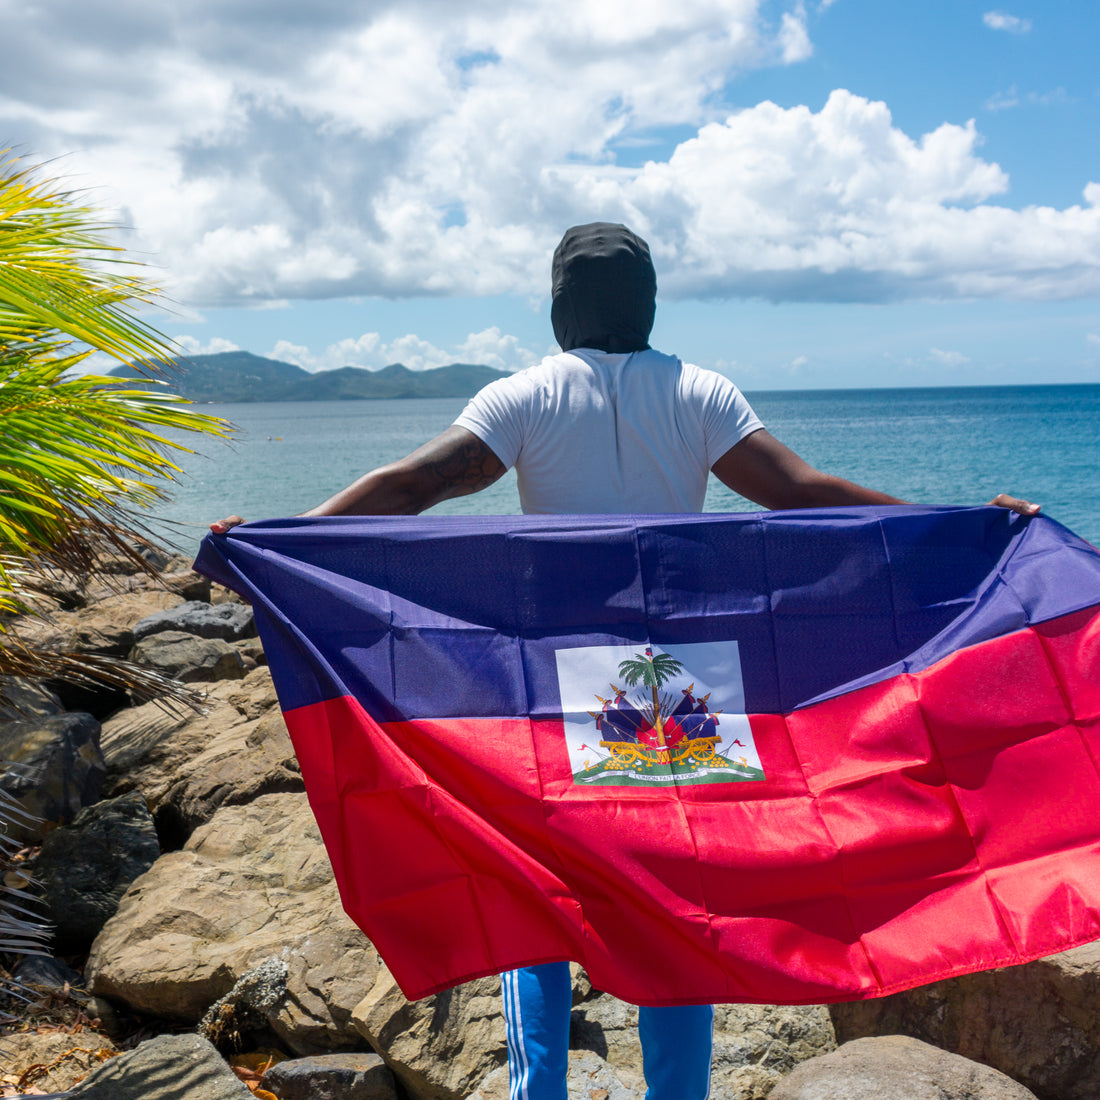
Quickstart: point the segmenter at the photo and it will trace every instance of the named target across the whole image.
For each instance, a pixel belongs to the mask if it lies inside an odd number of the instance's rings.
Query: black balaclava
[[[646,350],[655,312],[656,278],[647,243],[623,225],[607,223],[593,223],[568,229],[553,256],[551,318],[555,336],[563,351],[584,347],[616,353]]]

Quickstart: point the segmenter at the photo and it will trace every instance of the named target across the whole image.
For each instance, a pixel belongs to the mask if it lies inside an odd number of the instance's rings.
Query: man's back
[[[517,468],[522,509],[526,513],[655,513],[701,511],[710,467],[739,440],[762,426],[736,387],[726,378],[650,349],[627,353],[610,353],[587,347],[546,358],[536,366],[486,387],[470,403],[455,423],[477,435],[506,465]]]

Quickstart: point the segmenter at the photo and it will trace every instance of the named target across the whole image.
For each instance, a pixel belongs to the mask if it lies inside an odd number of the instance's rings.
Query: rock
[[[211,585],[210,603],[214,604],[235,603],[247,603],[240,595],[231,589],[229,589],[215,583]]]
[[[567,1096],[595,1100],[643,1100],[645,1093],[644,1083],[631,1087],[625,1085],[611,1065],[598,1055],[588,1050],[570,1050],[567,1079]],[[475,1092],[471,1094],[470,1100],[509,1100],[509,1086],[507,1065],[492,1072]],[[732,1100],[736,1095],[712,1090],[711,1095],[718,1100]]]
[[[253,662],[252,667],[267,665],[266,655],[258,639],[243,639],[233,643],[241,654],[247,666],[249,661]]]
[[[121,898],[132,881],[150,868],[160,854],[156,831],[144,798],[138,791],[85,808],[76,815],[71,826],[51,831],[44,839],[36,868],[55,929],[56,948],[68,954],[85,950],[117,908]]]
[[[251,723],[240,724],[214,737],[203,751],[182,765],[176,772],[176,779],[158,806],[158,818],[163,818],[166,826],[188,836],[223,806],[245,804],[264,794],[304,791],[304,785],[285,723],[280,713],[275,711]]]
[[[43,569],[35,579],[34,603],[38,606],[40,598],[44,597],[50,610],[74,610],[86,606],[87,600],[83,579],[58,570]]]
[[[0,1086],[24,1078],[25,1085],[47,1093],[70,1089],[118,1051],[113,1043],[103,1035],[87,1030],[72,1034],[54,1030],[45,1032],[23,1031],[5,1034],[0,1041],[4,1058]]]
[[[751,1100],[764,1097],[781,1077],[800,1062],[835,1049],[836,1043],[827,1008],[820,1006],[725,1005],[716,1007],[712,1067],[712,1096],[739,1096]],[[570,1047],[590,1050],[608,1061],[625,1087],[644,1095],[641,1051],[637,1030],[638,1008],[593,989],[582,971],[575,971]]]
[[[40,683],[20,677],[0,677],[0,697],[7,698],[10,702],[5,705],[0,705],[0,722],[30,718],[47,717],[61,713],[64,708],[56,695]]]
[[[87,607],[69,612],[58,612],[51,615],[48,621],[22,620],[19,626],[19,636],[44,648],[59,652],[73,652],[125,657],[134,645],[132,624],[152,613],[175,605],[180,600],[176,594],[156,589],[147,591],[108,593],[90,601]]]
[[[207,713],[167,712],[151,703],[121,712],[105,723],[102,740],[108,771],[104,792],[113,795],[139,788],[151,807],[163,849],[180,848],[196,826],[205,823],[220,806],[247,803],[262,794],[303,790],[303,784],[291,743],[278,707],[267,668],[253,671],[242,681],[224,681],[213,686],[207,698]]]
[[[770,1094],[772,1100],[879,1100],[901,1096],[908,1100],[1036,1100],[1033,1093],[997,1070],[905,1036],[857,1039],[842,1046],[836,1051],[803,1063],[782,1080]]]
[[[640,1044],[637,1031],[638,1008],[593,988],[583,970],[573,964],[573,1005],[570,1024],[570,1046],[572,1050],[589,1051],[606,1061],[617,1072],[619,1081],[634,1095],[643,1096],[645,1091]]]
[[[186,707],[151,702],[122,710],[103,723],[101,743],[108,766],[108,783],[118,782],[123,774],[138,774],[142,777],[136,786],[156,786],[159,773],[170,773],[184,761],[193,757],[216,732],[262,716],[279,705],[268,670],[263,669],[247,674],[243,680],[218,681],[206,688],[203,709],[200,713]],[[160,786],[165,790],[171,782],[171,774],[161,778]],[[184,728],[195,732],[184,737],[175,735]]]
[[[18,801],[26,812],[41,820],[37,822],[12,822],[7,829],[9,836],[23,843],[37,842],[43,836],[43,823],[68,823],[80,809],[98,800],[105,773],[105,766],[99,745],[100,723],[90,715],[81,713],[64,713],[58,715],[0,723],[0,787]]]
[[[1094,1100],[1100,1093],[1100,1019],[1095,1010],[1100,997],[1100,943],[1092,943],[1028,964],[967,975],[876,1000],[832,1006],[831,1012],[839,1041],[894,1032],[909,1035],[997,1068],[1047,1100]]]
[[[168,630],[148,636],[135,644],[129,654],[130,660],[148,666],[165,675],[186,683],[242,678],[245,672],[240,654],[232,645],[220,639],[200,637],[179,631]]]
[[[163,706],[152,702],[121,710],[102,723],[101,746],[107,770],[103,791],[104,796],[113,797],[137,789],[143,793],[151,810],[155,809],[174,779],[174,773],[183,762],[199,753],[216,730],[230,727],[242,721],[240,713],[216,700],[209,700],[208,713],[198,714],[184,707]]]
[[[163,855],[150,871],[135,881],[93,945],[84,973],[93,994],[115,998],[142,1013],[193,1023],[250,968],[274,956],[287,963],[287,995],[268,1023],[289,1049],[301,1055],[365,1046],[351,1022],[352,1009],[371,985],[380,964],[372,946],[343,912],[327,856],[304,794],[272,794],[242,806],[223,807],[190,838],[184,850]]]
[[[500,983],[497,977],[476,980],[415,1002],[405,1000],[388,969],[380,962],[365,995],[353,1010],[354,1025],[384,1059],[407,1092],[421,1100],[462,1100],[506,1060],[505,1031],[500,1002]]]
[[[24,956],[13,968],[11,977],[28,989],[66,996],[72,1004],[77,1005],[97,1033],[104,1033],[112,1038],[121,1038],[126,1031],[110,1003],[102,999],[89,995],[84,988],[84,978],[60,959],[47,956]],[[83,1037],[98,1050],[98,1036],[88,1033]],[[0,1054],[4,1050],[5,1038],[0,1036]]]
[[[157,612],[142,619],[133,626],[134,641],[165,631],[178,631],[206,638],[217,638],[229,641],[236,641],[256,634],[251,606],[229,603],[217,605],[196,601],[189,601],[168,610]]]
[[[226,681],[215,684],[208,691],[208,699],[223,701],[234,708],[246,720],[260,717],[279,705],[274,686],[269,673],[266,668],[257,672],[249,673],[242,682]]]
[[[204,713],[198,713],[186,707],[167,707],[156,702],[123,709],[103,723],[101,743],[108,770],[104,792],[109,797],[134,789],[141,789],[153,810],[175,780],[178,769],[205,749],[216,735],[247,720],[258,718],[277,706],[276,695],[268,671],[264,669],[248,674],[242,681],[219,681],[207,689]]]
[[[148,575],[139,563],[120,553],[106,555],[99,561],[97,572],[104,574],[130,577]],[[160,547],[150,546],[137,547],[139,556],[156,571],[164,570],[172,559],[171,555]]]
[[[190,569],[189,564],[177,569],[173,568],[168,572],[163,573],[159,579],[165,588],[177,594],[187,601],[196,601],[209,602],[211,591],[211,582],[209,578],[197,573]],[[170,567],[177,563],[173,562]]]
[[[73,1090],[70,1100],[252,1100],[252,1093],[236,1076],[209,1042],[195,1035],[163,1035],[147,1041],[102,1065]]]
[[[280,1100],[399,1100],[393,1075],[378,1054],[356,1053],[340,1053],[289,1060],[278,1063],[264,1074],[262,1085]]]
[[[714,1045],[712,1065],[712,1096],[737,1097],[746,1100],[760,1100],[768,1095],[778,1080],[800,1063],[835,1050],[836,1040],[828,1010],[825,1006],[720,1005],[716,1007]]]
[[[67,984],[71,989],[79,989],[82,985],[81,975],[59,959],[48,956],[23,956],[16,964],[12,971],[12,977],[23,985],[36,987],[53,991],[62,991]]]

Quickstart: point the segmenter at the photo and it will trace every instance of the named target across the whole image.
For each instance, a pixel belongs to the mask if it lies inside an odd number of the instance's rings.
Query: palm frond
[[[122,359],[134,359],[154,370],[172,356],[163,337],[134,313],[135,304],[151,302],[156,291],[141,276],[141,265],[126,259],[122,249],[106,240],[110,227],[102,223],[95,211],[83,205],[75,194],[50,181],[38,182],[34,168],[13,157],[0,164],[0,340],[5,343],[33,341],[58,332]]]
[[[105,553],[123,554],[140,563],[140,544],[153,538],[142,514],[163,499],[180,470],[175,457],[192,451],[183,440],[190,432],[224,437],[230,427],[223,421],[195,411],[185,400],[155,384],[78,372],[94,351],[134,362],[149,375],[175,364],[177,350],[137,315],[136,308],[153,300],[156,290],[141,276],[142,269],[107,239],[108,228],[74,194],[51,182],[40,182],[32,169],[0,152],[0,616],[33,611],[37,577],[48,567],[77,576],[90,573]],[[0,663],[119,683],[119,676],[130,676],[133,689],[144,692],[163,686],[117,662],[108,668],[79,655],[32,654],[10,638],[0,618]]]
[[[10,794],[0,787],[0,951],[11,954],[42,954],[49,942],[51,927],[42,917],[39,902],[23,888],[7,884],[12,865],[12,859],[19,847],[8,835],[8,826],[22,826],[38,821]],[[8,983],[8,992],[18,992],[18,983]]]

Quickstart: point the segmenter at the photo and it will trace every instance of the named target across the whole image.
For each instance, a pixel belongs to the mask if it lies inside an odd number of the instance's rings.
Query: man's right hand
[[[244,523],[245,521],[241,516],[233,515],[222,520],[210,524],[210,529],[213,534],[225,534],[234,526]]]

